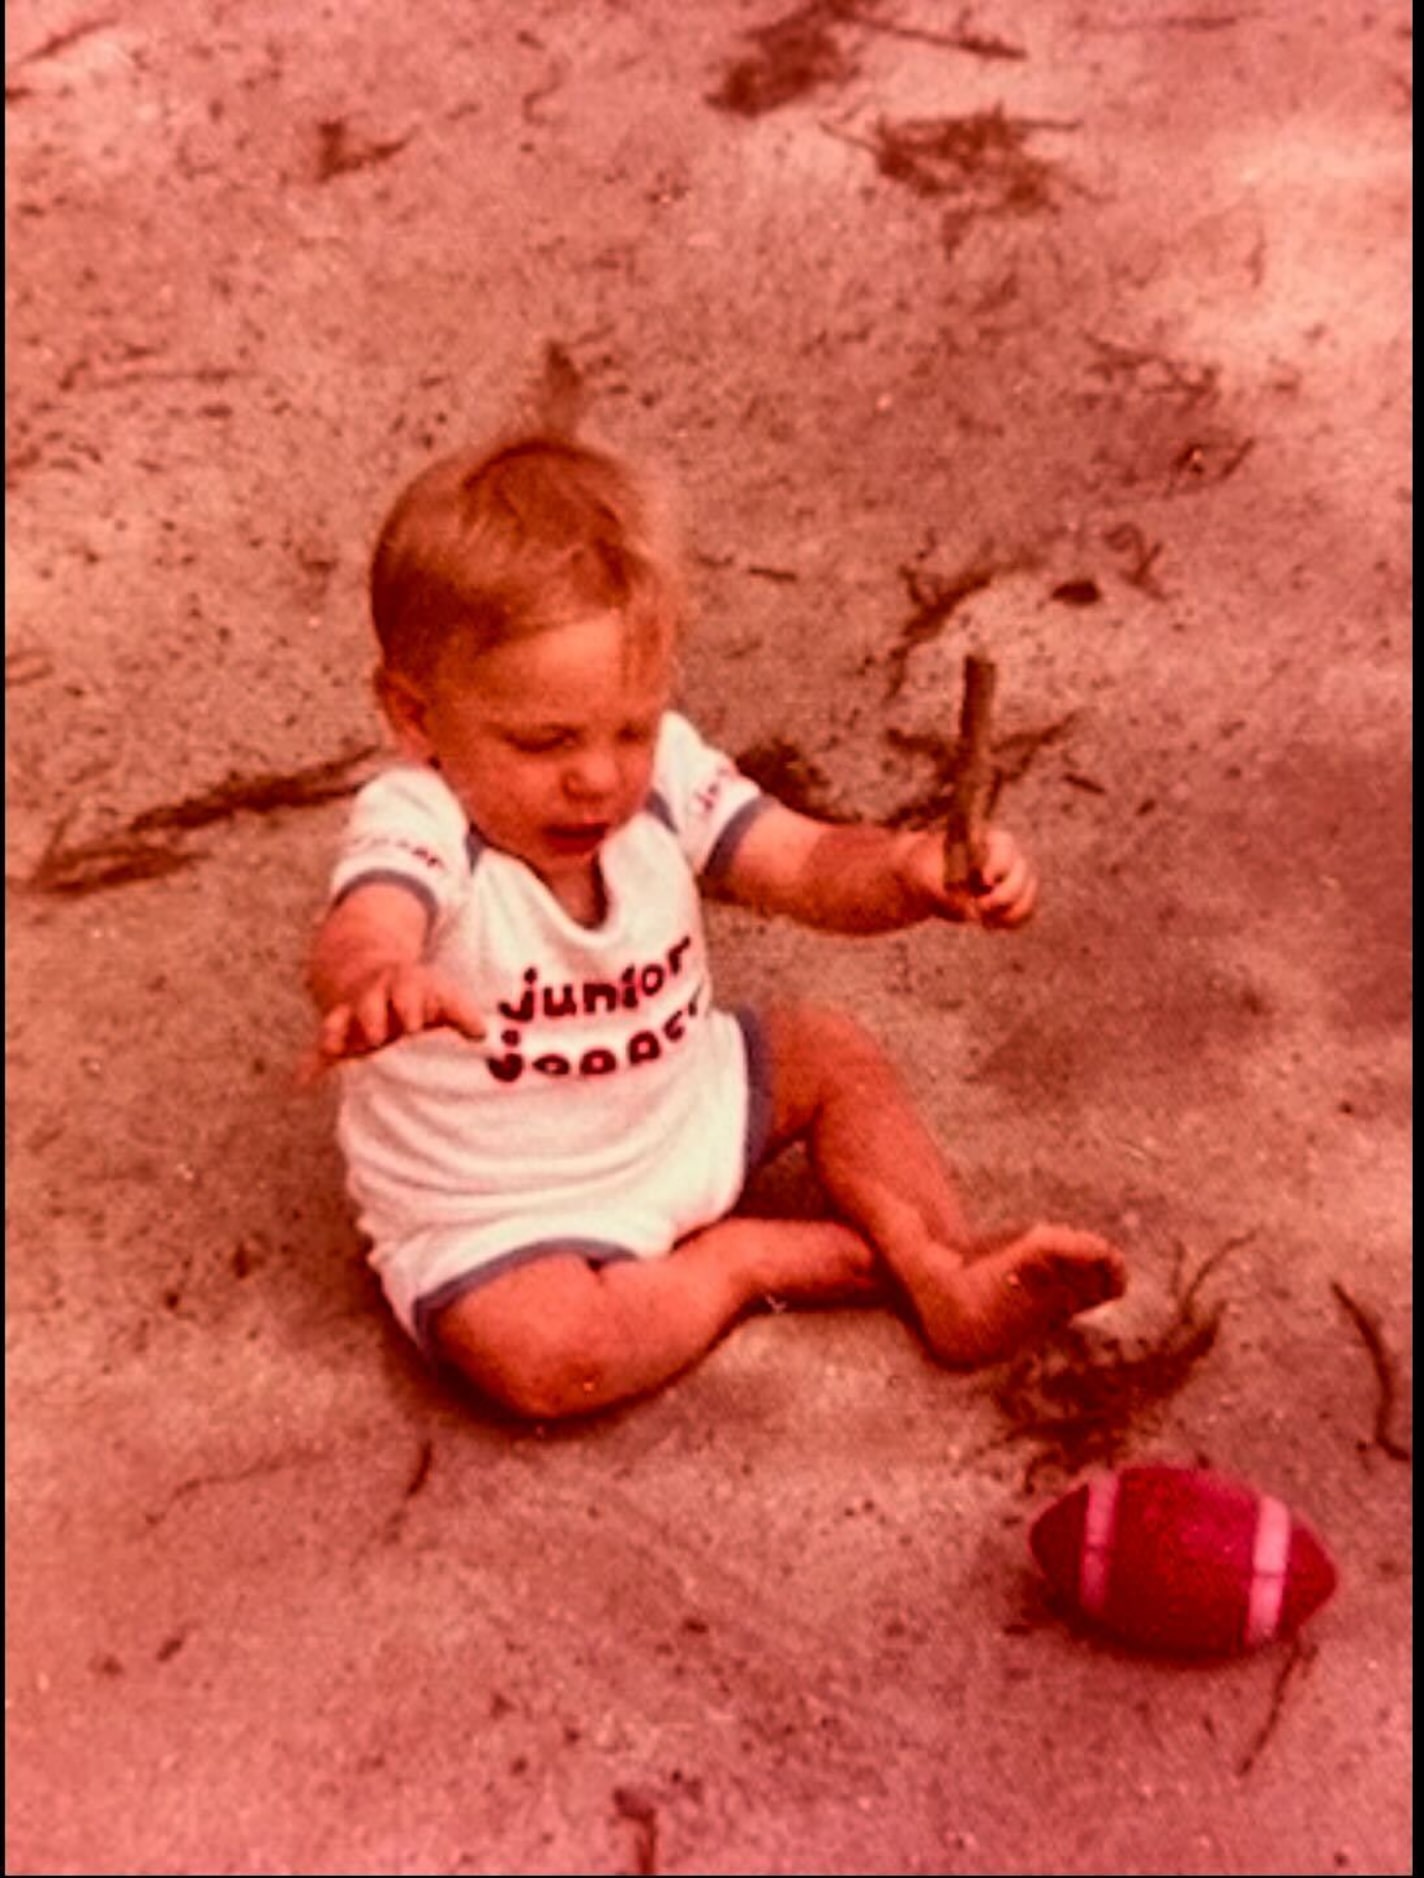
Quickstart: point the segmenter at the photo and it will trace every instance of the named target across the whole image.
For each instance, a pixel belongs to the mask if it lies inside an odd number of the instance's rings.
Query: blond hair
[[[684,597],[671,544],[663,539],[649,494],[618,459],[550,428],[518,434],[490,446],[457,452],[432,464],[402,492],[380,531],[369,574],[372,617],[386,668],[428,685],[448,651],[477,655],[503,643],[606,613],[618,614],[628,627],[630,648],[669,646],[684,616]]]

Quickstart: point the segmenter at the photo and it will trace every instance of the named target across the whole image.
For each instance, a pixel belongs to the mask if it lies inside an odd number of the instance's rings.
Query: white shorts
[[[715,1084],[705,1090],[684,1155],[670,1151],[688,1169],[687,1183],[667,1181],[665,1170],[652,1170],[644,1192],[625,1184],[615,1196],[566,1187],[544,1205],[480,1225],[435,1225],[391,1242],[374,1244],[369,1257],[397,1319],[427,1355],[434,1357],[431,1329],[437,1314],[471,1290],[513,1268],[550,1254],[573,1251],[597,1267],[619,1258],[662,1258],[683,1238],[728,1214],[766,1148],[772,1111],[769,1057],[763,1028],[753,1012],[739,1008],[728,1028],[733,1045],[739,1032],[742,1047],[720,1051]],[[676,1203],[668,1201],[669,1185],[677,1186]]]

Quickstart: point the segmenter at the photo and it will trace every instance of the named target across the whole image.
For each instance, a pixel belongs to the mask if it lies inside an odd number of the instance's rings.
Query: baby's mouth
[[[551,846],[563,853],[572,854],[593,853],[602,843],[610,830],[610,824],[604,821],[593,823],[568,824],[552,826],[546,830],[546,836]]]

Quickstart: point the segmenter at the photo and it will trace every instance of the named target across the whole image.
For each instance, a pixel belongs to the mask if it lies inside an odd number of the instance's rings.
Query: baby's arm
[[[425,956],[431,913],[419,895],[389,881],[368,881],[357,886],[327,914],[316,934],[309,967],[309,985],[321,1015],[317,1054],[322,1064],[375,1051],[398,1037],[447,1024],[476,1041],[486,1034],[483,1018],[468,996]]]
[[[1008,929],[1026,922],[1033,910],[1038,885],[1031,865],[1007,830],[988,830],[981,891],[944,888],[944,834],[934,831],[897,831],[866,824],[835,825],[816,821],[776,803],[751,822],[717,883],[726,897],[759,912],[788,916],[806,925],[848,933],[892,931],[932,917]]]

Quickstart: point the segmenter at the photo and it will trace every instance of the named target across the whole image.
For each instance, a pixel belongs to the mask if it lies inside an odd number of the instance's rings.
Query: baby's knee
[[[499,1281],[445,1309],[432,1329],[440,1356],[499,1407],[522,1420],[549,1421],[584,1413],[601,1401],[613,1356],[595,1297],[597,1275],[585,1267],[532,1309],[511,1309],[509,1297],[495,1297]]]
[[[776,1053],[808,1065],[825,1066],[864,1060],[885,1061],[883,1048],[869,1030],[856,1018],[838,1007],[813,1002],[775,1007],[769,1014],[769,1024]]]
[[[893,1067],[881,1044],[856,1018],[835,1007],[809,1003],[778,1008],[769,1013],[768,1030],[779,1111],[790,1122],[802,1124],[832,1097],[842,1098],[861,1090],[874,1097],[896,1078]]]

